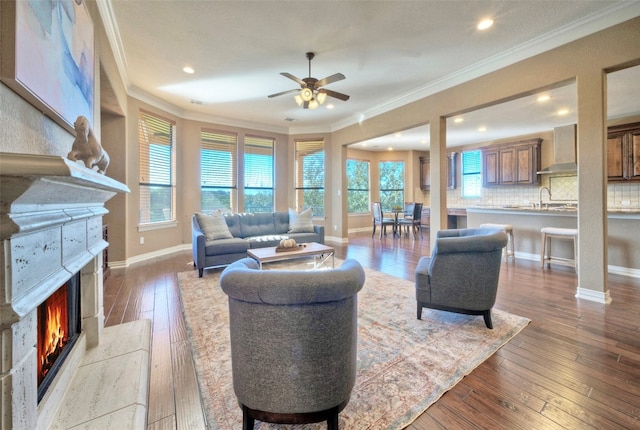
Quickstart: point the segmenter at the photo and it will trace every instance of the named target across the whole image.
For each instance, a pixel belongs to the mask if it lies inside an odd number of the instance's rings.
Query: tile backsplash
[[[515,205],[520,206],[537,203],[541,187],[548,187],[551,191],[551,199],[546,191],[542,193],[542,202],[561,203],[578,203],[578,179],[576,175],[568,175],[554,176],[546,175],[541,178],[541,184],[537,186],[506,186],[482,188],[482,197],[474,199],[461,198],[461,187],[447,191],[447,207],[485,206],[504,206]],[[640,183],[615,183],[608,185],[607,204],[609,208],[640,209]]]

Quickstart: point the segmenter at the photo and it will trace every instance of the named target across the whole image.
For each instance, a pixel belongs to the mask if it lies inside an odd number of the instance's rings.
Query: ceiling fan
[[[301,79],[287,72],[281,72],[280,74],[298,83],[301,88],[281,92],[269,95],[268,97],[271,98],[291,93],[298,92],[294,97],[299,106],[303,106],[304,109],[314,109],[325,102],[327,96],[333,97],[345,101],[349,99],[348,95],[323,88],[322,87],[331,83],[345,79],[344,74],[337,73],[320,80],[311,77],[311,61],[315,55],[313,52],[307,52],[306,56],[309,62],[309,77]]]

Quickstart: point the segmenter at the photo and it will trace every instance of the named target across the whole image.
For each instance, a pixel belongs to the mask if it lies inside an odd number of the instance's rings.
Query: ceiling
[[[185,118],[291,134],[334,131],[597,31],[640,15],[640,1],[483,1],[209,1],[96,0],[122,77],[129,94]],[[575,85],[552,90],[550,101],[544,106],[531,97],[466,114],[463,123],[448,125],[448,145],[471,144],[480,135],[483,141],[494,139],[501,133],[526,134],[529,129],[545,130],[574,121],[570,115],[560,118],[549,110],[564,105],[575,115]],[[300,87],[293,81],[279,74],[285,71],[302,79],[310,74],[305,53],[310,51],[317,55],[311,63],[311,76],[320,79],[339,72],[346,76],[345,80],[328,84],[326,88],[350,95],[347,102],[331,98],[320,108],[313,110],[299,108],[291,94],[269,99],[267,95]],[[428,126],[395,138],[396,149],[421,148],[428,144]],[[625,100],[640,100],[629,96],[626,80],[632,79],[639,94],[640,66],[620,78]],[[477,22],[486,17],[494,18],[494,26],[482,32],[476,29]],[[386,150],[392,137],[368,143],[370,149]],[[478,133],[477,126],[491,118],[505,118],[502,124],[486,122],[487,132]],[[609,108],[611,112],[640,108],[618,105]],[[185,66],[191,66],[196,72],[188,75],[181,70]]]

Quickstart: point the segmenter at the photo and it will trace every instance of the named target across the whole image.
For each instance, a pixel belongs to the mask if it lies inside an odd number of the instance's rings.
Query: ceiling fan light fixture
[[[319,106],[318,101],[315,100],[317,99],[311,99],[309,103],[309,108],[311,109],[315,109]]]
[[[298,94],[294,96],[294,98],[299,107],[300,106],[303,104],[303,100],[300,94]]]
[[[300,95],[303,101],[311,101],[313,98],[313,91],[309,88],[305,88],[301,90]]]
[[[326,101],[327,95],[326,93],[322,92],[318,92],[316,98],[318,102],[318,103],[322,105]]]

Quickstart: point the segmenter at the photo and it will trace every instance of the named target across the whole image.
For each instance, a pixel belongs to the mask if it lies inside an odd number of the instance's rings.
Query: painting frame
[[[0,80],[22,97],[69,132],[75,135],[74,122],[78,116],[86,116],[93,127],[94,121],[95,83],[95,40],[93,23],[84,0],[60,0],[53,2],[43,2],[35,0],[1,0],[0,5],[0,25],[3,29],[0,36]]]

